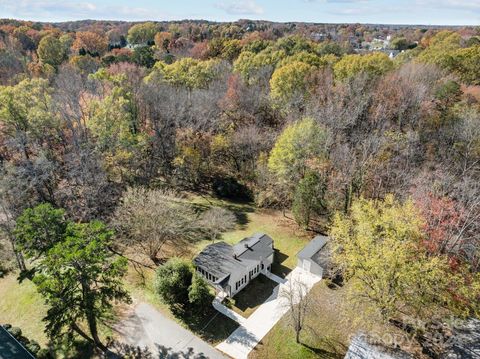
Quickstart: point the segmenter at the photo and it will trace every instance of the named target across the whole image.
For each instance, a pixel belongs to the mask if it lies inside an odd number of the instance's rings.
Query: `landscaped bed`
[[[262,274],[251,281],[246,287],[233,297],[225,300],[224,304],[231,309],[245,318],[247,318],[254,313],[256,309],[268,299],[273,292],[274,289],[278,284]]]

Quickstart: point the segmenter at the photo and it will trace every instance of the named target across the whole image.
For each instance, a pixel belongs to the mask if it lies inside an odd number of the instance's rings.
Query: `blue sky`
[[[232,21],[240,18],[261,19],[275,21],[292,21],[348,23],[429,24],[460,25],[480,25],[480,0],[399,0],[395,1],[383,0],[169,0],[138,0],[134,1],[116,0],[0,0],[0,18],[12,18],[41,21],[62,21],[82,19],[138,20],[158,20],[203,19],[221,21]]]

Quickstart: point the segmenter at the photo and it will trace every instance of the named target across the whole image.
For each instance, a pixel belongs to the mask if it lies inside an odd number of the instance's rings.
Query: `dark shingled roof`
[[[328,241],[328,237],[322,235],[318,235],[313,239],[299,252],[298,251],[297,257],[301,259],[314,259],[315,261],[315,256],[325,245]]]
[[[0,326],[0,359],[34,359],[34,356],[31,354],[12,336],[10,334],[6,329]]]
[[[226,277],[233,273],[243,273],[248,266],[253,261],[258,261],[266,258],[275,252],[271,247],[273,241],[268,235],[259,233],[242,240],[234,246],[232,246],[224,242],[218,242],[209,245],[196,256],[193,261],[196,266],[204,269],[218,278],[217,283],[221,285],[225,282]]]
[[[224,242],[218,242],[206,246],[194,259],[194,264],[199,267],[203,268],[213,275],[222,279],[233,272],[243,271],[244,266],[239,259],[235,258],[232,246]]]
[[[233,247],[234,252],[239,259],[257,260],[264,259],[270,256],[274,252],[272,248],[272,244],[273,242],[272,238],[265,234],[257,233],[252,236],[246,238],[242,240]]]

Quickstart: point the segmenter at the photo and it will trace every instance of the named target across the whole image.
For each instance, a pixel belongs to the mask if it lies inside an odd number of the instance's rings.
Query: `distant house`
[[[201,274],[206,280],[220,292],[232,297],[245,287],[250,281],[261,273],[267,274],[271,269],[274,257],[273,239],[266,234],[258,233],[250,237],[245,238],[235,245],[231,245],[224,242],[213,243],[209,245],[196,256],[193,261],[196,268],[197,273]]]
[[[328,269],[330,261],[330,255],[329,250],[325,247],[328,241],[328,237],[322,235],[318,235],[307,244],[297,255],[297,266],[311,273],[315,274],[319,276],[323,276],[324,272]]]

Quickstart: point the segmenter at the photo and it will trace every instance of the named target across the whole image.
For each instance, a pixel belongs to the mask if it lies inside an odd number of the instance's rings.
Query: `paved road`
[[[297,266],[285,279],[287,280],[278,279],[284,283],[278,285],[274,290],[271,296],[248,318],[239,322],[240,326],[223,342],[218,345],[217,348],[235,359],[244,359],[248,358],[248,354],[281,318],[290,308],[286,305],[285,300],[279,293],[291,283],[300,282],[304,284],[309,291],[321,278],[305,271]]]
[[[155,355],[162,359],[198,359],[202,358],[217,359],[226,359],[225,356],[207,343],[174,321],[168,318],[146,303],[140,303],[134,309],[130,316],[122,322],[122,326],[119,330],[126,343],[143,348],[147,347]]]

